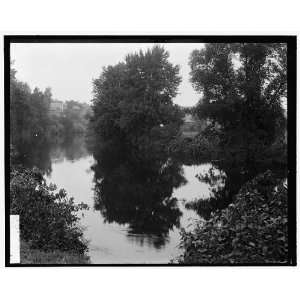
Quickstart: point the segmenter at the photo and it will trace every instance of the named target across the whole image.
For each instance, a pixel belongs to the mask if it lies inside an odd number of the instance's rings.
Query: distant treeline
[[[32,91],[27,83],[16,80],[16,70],[11,67],[10,84],[10,141],[13,145],[21,140],[29,140],[33,138],[46,139],[55,136],[67,136],[84,133],[87,127],[89,113],[90,109],[88,104],[83,104],[73,100],[65,102],[63,109],[60,113],[55,113],[51,112],[51,103],[55,102],[52,96],[50,88],[46,88],[44,92],[35,87]]]

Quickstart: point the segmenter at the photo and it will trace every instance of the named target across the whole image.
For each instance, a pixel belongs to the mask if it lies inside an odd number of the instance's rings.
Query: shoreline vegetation
[[[190,57],[191,81],[196,91],[202,94],[202,100],[193,108],[182,108],[172,102],[177,93],[180,82],[179,67],[168,62],[169,53],[158,45],[146,51],[127,55],[124,62],[104,68],[99,78],[93,81],[94,97],[85,121],[81,118],[80,133],[87,136],[87,144],[95,159],[96,203],[107,221],[128,224],[134,232],[160,233],[167,234],[172,226],[179,223],[180,213],[176,206],[176,199],[172,198],[172,189],[184,182],[180,169],[182,164],[200,164],[209,161],[213,166],[206,176],[199,176],[198,180],[207,183],[212,187],[210,197],[187,203],[185,207],[196,210],[201,219],[195,222],[196,228],[191,232],[181,231],[181,247],[184,254],[170,262],[180,264],[225,264],[288,263],[287,224],[287,186],[284,182],[287,172],[287,149],[286,118],[282,103],[286,96],[286,45],[253,43],[233,44],[214,44],[206,44],[205,49],[193,51]],[[48,89],[43,93],[36,89],[31,93],[27,85],[16,80],[12,68],[11,83],[11,109],[12,119],[10,190],[11,212],[21,216],[22,263],[89,263],[86,255],[88,244],[83,238],[83,232],[76,212],[88,208],[83,204],[75,205],[72,198],[68,198],[66,192],[44,182],[43,172],[33,168],[25,168],[18,165],[22,135],[43,137],[47,135],[42,128],[52,128],[49,132],[74,133],[79,116],[72,101],[67,114],[60,118],[47,115],[51,94]],[[166,220],[165,215],[153,214],[153,205],[156,210],[166,212],[173,211],[173,220]],[[124,197],[124,215],[121,210],[114,214],[121,193]],[[36,118],[28,125],[28,111]],[[186,115],[191,115],[191,122],[183,120]],[[37,133],[35,124],[41,125]],[[38,106],[43,113],[36,113]]]
[[[174,261],[181,264],[194,264],[194,263],[215,265],[213,264],[227,264],[280,263],[284,264],[288,263],[288,212],[287,185],[276,180],[273,173],[268,171],[244,184],[230,205],[226,209],[215,211],[208,220],[203,220],[198,222],[196,228],[191,232],[182,231],[180,247],[184,249],[184,253]]]
[[[63,189],[57,190],[55,185],[51,184],[47,185],[41,172],[35,168],[31,170],[23,167],[12,167],[10,174],[10,213],[20,215],[21,263],[27,263],[78,263],[88,263],[89,259],[87,255],[88,243],[83,237],[83,230],[79,224],[79,219],[78,212],[89,208],[86,204],[75,204],[73,198],[69,198]]]
[[[192,139],[186,139],[185,146],[176,148],[197,160],[205,159],[206,154],[214,161],[213,165],[224,172],[224,176],[212,172],[197,179],[210,184],[213,188],[211,197],[187,203],[186,207],[195,210],[204,219],[195,222],[196,228],[193,232],[181,231],[181,247],[184,251],[183,255],[173,262],[188,264],[223,264],[288,263],[287,214],[287,185],[283,184],[287,176],[287,152],[286,115],[281,102],[287,100],[286,61],[286,44],[246,44],[207,44],[204,49],[194,51],[190,56],[191,81],[196,90],[203,93],[202,99],[194,109],[195,115],[200,119],[209,120],[210,124],[199,135]],[[222,188],[217,184],[221,181],[225,182]]]
[[[67,264],[65,265],[72,264],[89,264],[90,262],[89,258],[86,254],[81,254],[75,251],[67,251],[55,250],[45,251],[38,249],[31,248],[26,242],[21,240],[20,244],[20,258],[21,264]]]

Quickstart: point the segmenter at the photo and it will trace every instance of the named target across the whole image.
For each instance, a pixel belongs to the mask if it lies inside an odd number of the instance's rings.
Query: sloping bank
[[[40,171],[36,169],[33,170],[20,167],[18,168],[13,168],[10,173],[10,213],[20,215],[21,260],[21,263],[34,264],[79,264],[88,263],[90,258],[86,255],[87,247],[87,242],[83,237],[83,230],[79,224],[78,211],[89,208],[84,204],[75,205],[72,197],[68,198],[66,192],[62,190],[57,191],[55,185],[47,185]]]
[[[208,221],[198,222],[195,229],[191,232],[182,231],[182,235],[181,246],[184,250],[183,255],[177,259],[179,263],[190,264],[242,264],[265,263],[287,263],[288,255],[288,218],[287,211],[288,207],[287,196],[287,188],[285,184],[276,180],[270,171],[267,171],[247,183],[242,187],[231,205],[225,209],[214,213]]]

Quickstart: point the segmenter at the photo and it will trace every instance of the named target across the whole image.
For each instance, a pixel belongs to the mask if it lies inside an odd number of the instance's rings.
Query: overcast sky
[[[130,53],[153,46],[155,44],[111,43],[113,44],[79,43],[23,43],[11,44],[11,58],[14,62],[14,67],[17,71],[17,78],[28,83],[32,89],[37,87],[43,90],[47,87],[51,87],[53,96],[56,99],[64,101],[69,100],[74,100],[82,102],[89,102],[92,97],[92,80],[99,77],[103,66],[113,65],[123,60],[126,54]],[[205,44],[180,43],[170,43],[162,44],[169,52],[171,62],[180,66],[180,74],[182,77],[182,82],[179,88],[179,93],[174,102],[183,106],[191,106],[197,103],[199,96],[193,89],[189,80],[189,74],[190,68],[188,64],[189,56],[192,50],[202,48]]]

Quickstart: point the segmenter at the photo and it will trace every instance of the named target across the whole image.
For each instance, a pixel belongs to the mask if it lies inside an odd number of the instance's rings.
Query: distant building
[[[50,103],[50,114],[55,115],[59,115],[63,112],[64,108],[64,103],[61,101],[55,100]]]

